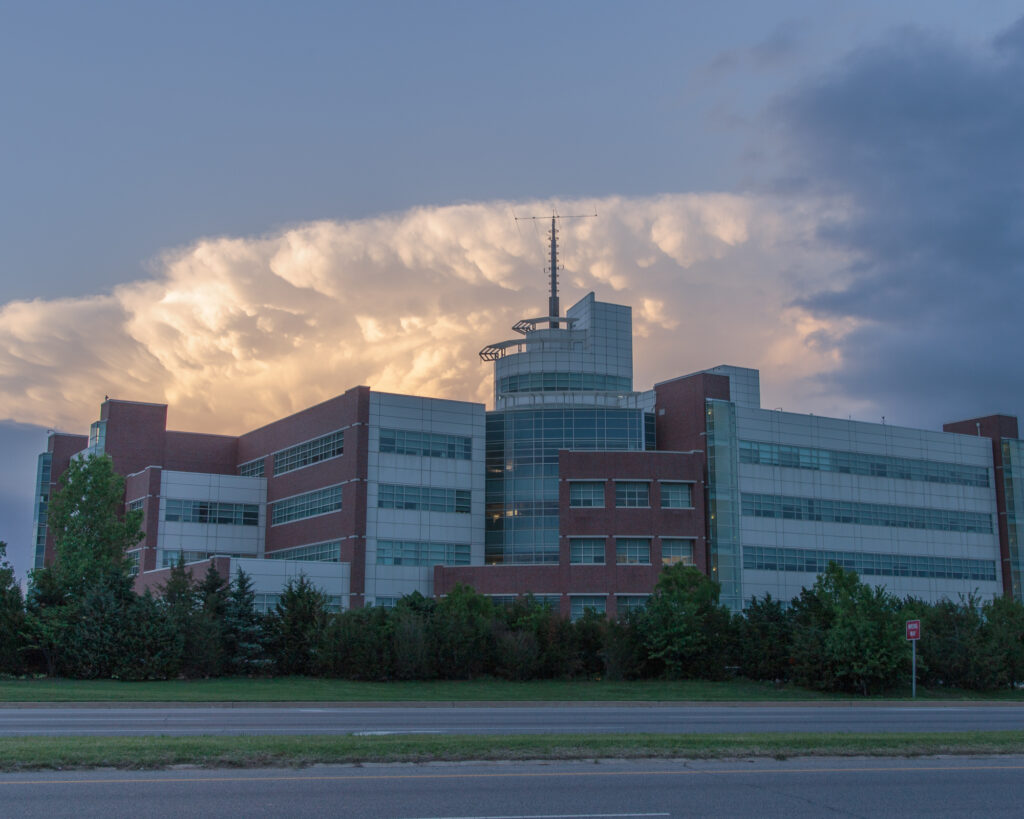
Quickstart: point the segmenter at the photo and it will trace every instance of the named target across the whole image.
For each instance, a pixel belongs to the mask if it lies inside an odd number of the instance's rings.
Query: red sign
[[[921,627],[920,620],[908,620],[906,623],[906,640],[915,641],[920,639]]]

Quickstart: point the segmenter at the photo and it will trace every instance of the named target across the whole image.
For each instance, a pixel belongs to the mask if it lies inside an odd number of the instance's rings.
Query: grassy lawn
[[[368,737],[338,736],[257,737],[135,737],[9,738],[0,743],[0,771],[96,767],[155,768],[186,764],[208,767],[301,766],[322,763],[413,762],[475,760],[638,758],[693,758],[823,756],[905,756],[951,754],[1024,754],[1024,731],[935,734],[787,734],[703,735],[573,735],[497,737],[485,736],[404,736]]]
[[[124,682],[106,680],[0,679],[0,703],[7,702],[404,702],[563,701],[691,701],[696,702],[830,700],[851,699],[845,696],[829,695],[792,686],[737,680],[722,682],[690,681],[548,681],[514,682],[493,680],[369,683],[327,679],[284,677],[280,678],[224,678],[186,681]],[[1024,700],[1024,692],[1007,690],[1001,692],[929,691],[918,688],[918,699]],[[891,699],[909,698],[909,686],[907,692],[894,692]]]

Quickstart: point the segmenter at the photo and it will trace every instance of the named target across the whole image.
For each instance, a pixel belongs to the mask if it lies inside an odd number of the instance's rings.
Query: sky
[[[724,363],[761,369],[763,406],[936,429],[945,421],[998,412],[1024,416],[1020,321],[1024,287],[1024,17],[1012,2],[573,2],[203,2],[0,2],[0,513],[0,537],[20,573],[30,568],[33,480],[48,429],[85,433],[105,396],[168,403],[172,428],[237,434],[363,383],[380,390],[491,402],[490,368],[476,356],[482,346],[508,337],[516,319],[546,311],[545,226],[516,216],[598,214],[560,222],[563,307],[586,295],[633,306],[636,387]]]

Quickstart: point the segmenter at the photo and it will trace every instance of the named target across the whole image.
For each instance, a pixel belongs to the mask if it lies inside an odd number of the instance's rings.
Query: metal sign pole
[[[912,699],[916,699],[916,640],[912,640]]]

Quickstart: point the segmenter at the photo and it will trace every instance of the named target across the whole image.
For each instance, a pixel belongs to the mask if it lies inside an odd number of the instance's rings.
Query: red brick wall
[[[123,476],[142,471],[148,466],[162,466],[164,461],[167,406],[163,404],[150,404],[109,399],[101,405],[100,420],[107,420],[105,450],[113,460],[115,470]]]
[[[362,606],[365,576],[366,481],[368,458],[369,387],[356,387],[337,397],[244,435],[238,439],[238,462],[243,463],[265,455],[268,504],[266,539],[266,552],[322,541],[342,539],[341,561],[351,563],[351,606]],[[273,501],[342,483],[342,511],[272,527],[270,505]],[[344,455],[274,477],[273,472],[273,452],[339,429],[345,429]]]
[[[51,454],[51,475],[49,489],[50,503],[61,485],[60,480],[67,468],[73,455],[79,452],[88,446],[88,437],[63,433],[52,433],[48,439],[47,451]],[[52,564],[56,556],[52,530],[48,528],[44,553],[44,563],[47,567]]]
[[[170,568],[140,573],[135,579],[134,584],[135,593],[142,594],[148,589],[153,594],[159,596],[160,592],[160,587],[166,584],[171,572]],[[218,557],[186,565],[186,572],[190,574],[196,582],[201,582],[206,575],[211,564],[215,566],[222,577],[230,581],[230,557]]]
[[[703,434],[705,430],[705,398],[730,400],[728,376],[706,373],[698,373],[655,385],[657,446],[659,450],[687,451],[706,448]]]
[[[651,562],[655,578],[661,563],[661,536],[693,538],[695,563],[702,571],[707,572],[705,536],[703,477],[703,454],[670,452],[560,452],[559,463],[560,562],[569,563],[569,537],[604,536],[606,540],[606,568],[620,586],[637,577],[639,566],[616,566],[614,536],[652,537]],[[569,481],[580,480],[605,480],[605,507],[573,509],[569,504]],[[615,508],[615,479],[649,481],[650,508]],[[661,480],[690,482],[693,509],[661,509],[660,484]],[[650,589],[619,588],[622,592],[645,591]]]
[[[140,571],[147,571],[155,569],[159,518],[159,506],[162,470],[158,467],[153,467],[127,477],[125,494],[126,510],[128,502],[140,498],[144,498],[142,527],[145,537],[139,544],[142,549],[140,556]]]
[[[1008,524],[1006,508],[1005,487],[1003,481],[1003,464],[1001,444],[1001,438],[1018,438],[1018,421],[1016,417],[1004,415],[994,415],[944,424],[943,431],[968,435],[977,435],[991,439],[993,458],[1002,582],[1005,596],[1012,596],[1011,565]]]
[[[460,581],[485,594],[562,594],[561,613],[569,614],[570,594],[602,594],[610,596],[606,603],[608,615],[616,615],[615,594],[649,594],[654,588],[661,566],[661,536],[694,538],[695,544],[695,562],[702,571],[707,571],[704,522],[703,457],[701,453],[653,452],[579,452],[561,451],[559,457],[560,493],[559,497],[560,539],[559,565],[530,566],[434,567],[435,594],[446,594]],[[651,481],[651,509],[616,509],[614,482],[615,478]],[[569,483],[571,479],[606,480],[604,509],[574,509],[569,507]],[[570,563],[570,536],[596,536],[606,538],[605,565],[574,565]],[[615,535],[651,538],[651,565],[620,565],[616,563]],[[693,509],[661,509],[659,480],[691,482]]]
[[[178,471],[235,475],[237,471],[238,460],[237,456],[238,438],[234,436],[215,435],[174,431],[167,431],[164,436],[165,446],[162,464],[165,469]]]

